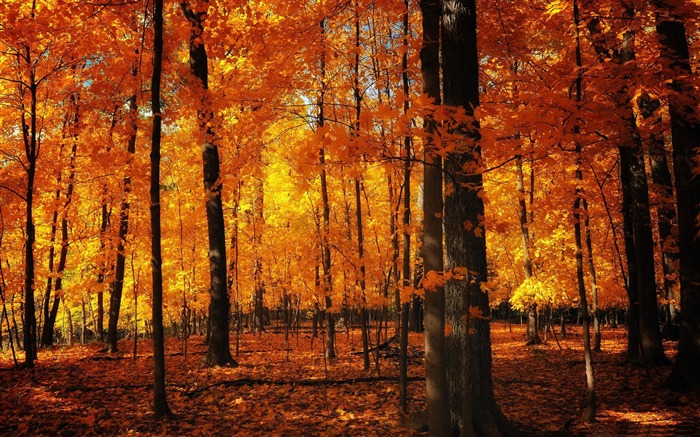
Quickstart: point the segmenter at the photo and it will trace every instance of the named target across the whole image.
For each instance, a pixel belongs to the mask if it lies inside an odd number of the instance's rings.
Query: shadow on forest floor
[[[590,424],[583,421],[585,389],[585,372],[581,332],[581,327],[569,327],[567,339],[558,338],[562,351],[551,335],[546,345],[524,347],[524,331],[519,325],[513,325],[511,334],[506,324],[493,323],[492,332],[495,392],[500,406],[510,419],[521,425],[523,432],[532,435],[671,436],[694,436],[700,432],[700,400],[695,394],[673,392],[664,385],[671,370],[671,365],[648,371],[643,368],[625,362],[622,355],[626,345],[626,333],[625,329],[603,330],[602,352],[593,352],[598,407],[596,423]],[[668,358],[675,359],[676,343],[664,342]]]
[[[149,340],[140,342],[136,361],[131,356],[132,343],[119,343],[124,352],[113,355],[100,353],[98,344],[40,350],[36,369],[0,371],[0,435],[197,435],[216,436],[323,435],[364,436],[422,435],[402,425],[412,419],[398,414],[397,357],[382,357],[379,374],[362,370],[362,356],[352,353],[360,349],[359,329],[350,336],[338,333],[338,361],[332,366],[324,362],[321,341],[305,333],[290,338],[289,346],[285,346],[283,333],[243,334],[237,368],[206,369],[202,365],[202,338],[190,339],[188,356],[183,355],[180,340],[169,339],[166,346],[167,388],[169,403],[177,418],[161,422],[155,421],[151,412],[152,352]],[[649,371],[624,363],[621,354],[625,346],[625,330],[604,330],[602,352],[594,354],[599,407],[598,422],[589,425],[581,420],[585,386],[585,378],[580,327],[570,328],[567,339],[558,338],[562,351],[551,336],[545,345],[525,347],[522,328],[514,324],[512,333],[504,323],[492,324],[493,372],[497,400],[506,415],[521,428],[522,435],[548,436],[571,435],[696,435],[700,427],[700,402],[696,396],[672,392],[663,385],[671,366]],[[425,390],[422,354],[423,335],[412,333],[409,374],[412,378],[409,388],[412,415],[425,409]],[[11,368],[11,356],[0,352],[0,368]],[[674,343],[664,343],[670,358],[675,357]]]

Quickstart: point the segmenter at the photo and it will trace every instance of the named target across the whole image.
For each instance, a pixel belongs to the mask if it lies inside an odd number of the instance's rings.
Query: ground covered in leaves
[[[185,356],[181,339],[169,339],[166,348],[168,399],[175,418],[155,422],[150,409],[152,356],[149,341],[140,341],[135,361],[132,355],[133,342],[121,342],[122,354],[105,354],[97,344],[42,350],[35,369],[14,370],[9,352],[0,353],[0,435],[292,435],[418,435],[424,403],[422,334],[411,334],[410,384],[411,412],[407,417],[398,414],[398,359],[393,346],[381,352],[379,374],[373,363],[371,372],[362,369],[359,332],[338,334],[339,359],[332,365],[324,361],[321,339],[314,339],[306,332],[291,336],[286,344],[282,332],[268,332],[260,336],[249,333],[241,335],[237,367],[208,369],[201,365],[204,349],[201,337],[190,338]],[[649,371],[624,363],[620,355],[624,348],[625,332],[621,329],[604,331],[603,352],[594,354],[599,404],[598,422],[592,425],[581,422],[585,380],[580,331],[574,328],[566,339],[550,337],[545,345],[524,348],[522,327],[494,323],[492,329],[496,396],[506,415],[523,430],[523,434],[542,435],[695,435],[700,428],[700,401],[693,395],[671,392],[662,385],[671,368]],[[670,342],[665,344],[670,357],[675,353]]]

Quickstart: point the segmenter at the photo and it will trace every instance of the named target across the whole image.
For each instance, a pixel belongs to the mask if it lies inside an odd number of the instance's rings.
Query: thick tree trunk
[[[190,71],[197,80],[192,85],[195,94],[201,96],[197,113],[202,144],[203,178],[205,195],[208,233],[208,250],[210,269],[210,291],[209,320],[210,334],[207,352],[205,356],[205,363],[210,366],[237,365],[230,352],[229,337],[229,321],[230,305],[227,284],[226,246],[222,200],[222,186],[220,178],[220,161],[216,134],[213,124],[214,115],[208,95],[208,58],[203,37],[203,30],[206,8],[202,11],[193,9],[187,1],[180,4],[191,27],[189,47]]]
[[[628,283],[626,290],[628,295],[629,305],[626,319],[628,332],[627,341],[626,360],[634,362],[640,359],[639,309],[637,267],[635,256],[635,247],[633,226],[631,190],[630,185],[628,149],[623,147],[619,148],[621,191],[622,189],[622,204],[623,228],[625,247],[625,252],[628,270]]]
[[[453,429],[464,435],[503,435],[514,434],[508,421],[497,406],[493,392],[488,294],[481,289],[481,284],[487,280],[486,246],[484,231],[484,205],[481,197],[483,186],[481,170],[478,123],[474,122],[460,128],[465,144],[445,159],[446,184],[454,188],[453,192],[445,197],[444,218],[447,259],[446,268],[450,270],[457,268],[466,270],[466,277],[461,280],[453,279],[446,283],[446,321],[452,328],[452,332],[447,338],[447,376],[450,394],[450,407]],[[445,104],[464,110],[468,116],[472,116],[474,108],[478,106],[478,62],[476,22],[476,2],[472,0],[448,0],[443,3],[442,31],[443,87]],[[469,315],[471,308],[483,317],[473,317],[464,322],[464,317]]]
[[[663,120],[657,110],[661,107],[660,99],[654,99],[647,95],[642,95],[638,100],[640,114],[646,119],[654,118],[653,125],[654,130],[648,137],[651,174],[654,187],[652,191],[657,193],[657,217],[659,237],[659,243],[662,256],[662,268],[664,276],[665,320],[665,327],[668,332],[674,331],[677,326],[677,306],[679,302],[678,287],[678,228],[674,201],[673,184],[667,156],[663,133],[659,131]]]
[[[620,148],[620,177],[622,188],[622,204],[625,238],[625,250],[627,258],[629,278],[626,287],[630,302],[628,325],[628,339],[627,358],[634,361],[641,359],[648,366],[654,366],[666,361],[661,345],[658,324],[658,311],[656,305],[653,242],[650,225],[649,198],[646,173],[644,166],[641,140],[637,126],[628,83],[630,76],[626,71],[624,66],[635,59],[634,42],[634,31],[628,30],[624,33],[621,44],[609,42],[609,37],[601,31],[599,17],[595,16],[586,24],[592,35],[596,51],[606,59],[612,59],[621,67],[619,71],[623,74],[620,87],[616,91],[617,104],[621,114],[621,121],[627,136],[627,143]],[[628,1],[622,1],[623,16],[630,20],[634,19],[634,5]]]
[[[639,148],[627,150],[628,157],[632,205],[634,244],[639,302],[639,326],[641,357],[645,366],[654,367],[668,362],[664,353],[660,335],[656,287],[654,253],[654,247],[649,209],[647,177],[642,154]]]
[[[700,201],[700,180],[697,176],[698,148],[700,144],[700,124],[696,110],[698,98],[689,78],[691,74],[689,50],[683,21],[670,11],[660,10],[657,19],[656,28],[660,40],[662,55],[674,74],[671,85],[672,93],[669,98],[669,107],[673,148],[673,164],[676,187],[680,258],[681,312],[680,337],[677,358],[669,382],[670,386],[677,389],[689,389],[700,393],[700,241],[697,237],[697,218]],[[665,5],[660,1],[656,1],[658,6]]]
[[[450,434],[449,392],[447,387],[445,345],[445,294],[443,286],[437,286],[433,289],[425,289],[425,344],[426,390],[428,429],[431,436],[446,436]],[[424,129],[427,135],[424,150],[423,210],[424,222],[422,252],[425,277],[429,277],[430,273],[439,274],[443,272],[443,231],[442,226],[443,204],[442,181],[442,157],[435,152],[435,143],[431,135],[435,135],[436,123],[433,117],[426,117]],[[441,102],[440,87],[439,33],[440,29],[440,4],[438,0],[421,0],[423,39],[420,55],[423,90],[438,106]]]

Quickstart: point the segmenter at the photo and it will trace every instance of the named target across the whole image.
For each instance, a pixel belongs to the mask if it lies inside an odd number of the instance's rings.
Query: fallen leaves
[[[150,341],[139,344],[141,353],[134,362],[130,354],[104,355],[97,344],[51,349],[42,353],[35,369],[0,371],[0,387],[6,388],[0,399],[0,435],[230,435],[263,436],[314,435],[352,436],[377,435],[421,435],[403,424],[412,420],[398,414],[397,365],[396,356],[381,357],[381,377],[363,370],[361,358],[351,352],[360,348],[359,331],[349,334],[338,332],[339,360],[333,365],[324,364],[321,342],[304,332],[290,337],[291,352],[288,361],[282,333],[243,334],[237,368],[205,368],[202,364],[203,351],[202,338],[191,338],[187,357],[180,352],[181,341],[169,338],[166,351],[168,401],[178,417],[157,423],[151,411],[152,393]],[[700,426],[700,401],[691,395],[674,393],[663,387],[671,367],[649,371],[624,363],[621,354],[625,346],[625,330],[603,330],[603,353],[594,353],[599,405],[596,424],[582,422],[585,384],[580,327],[569,327],[567,339],[558,338],[562,350],[552,341],[544,345],[524,347],[523,328],[514,324],[512,333],[504,323],[491,322],[494,388],[500,408],[525,434],[540,435],[551,433],[607,435],[693,435]],[[422,335],[410,333],[409,393],[412,417],[425,408],[424,364],[421,356]],[[0,368],[10,368],[11,357],[6,353],[0,354]],[[665,342],[668,355],[673,357],[675,344]]]

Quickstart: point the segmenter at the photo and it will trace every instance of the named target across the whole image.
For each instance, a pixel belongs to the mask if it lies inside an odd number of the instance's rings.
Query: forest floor
[[[98,343],[40,350],[35,369],[14,370],[10,352],[0,354],[0,435],[99,435],[310,436],[424,435],[418,430],[425,404],[422,334],[410,334],[410,415],[398,414],[398,361],[396,343],[382,352],[379,375],[372,363],[372,371],[363,370],[359,331],[338,334],[338,358],[332,366],[324,361],[321,339],[312,340],[309,332],[290,336],[289,347],[285,346],[284,333],[242,334],[236,368],[208,368],[201,365],[205,348],[200,337],[189,338],[187,356],[181,340],[169,339],[166,348],[168,402],[176,417],[158,422],[154,419],[150,406],[152,399],[152,353],[150,341],[139,341],[136,361],[132,355],[133,341],[120,342],[123,353],[103,354]],[[585,378],[580,328],[571,328],[566,339],[558,338],[561,350],[552,336],[544,346],[524,347],[522,327],[492,324],[495,395],[505,414],[528,435],[696,435],[700,430],[700,401],[697,396],[672,392],[662,385],[671,367],[649,371],[623,362],[621,355],[625,345],[624,329],[603,331],[603,352],[594,354],[599,406],[597,423],[590,425],[581,420],[585,385]],[[676,354],[670,342],[664,344],[670,358]]]

